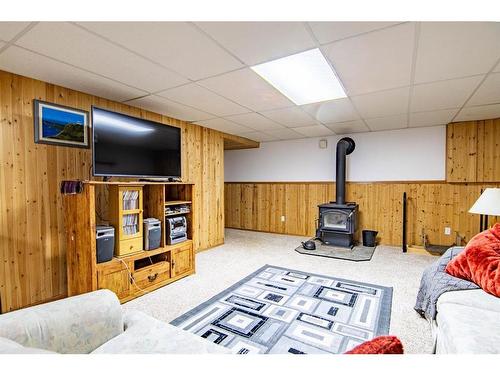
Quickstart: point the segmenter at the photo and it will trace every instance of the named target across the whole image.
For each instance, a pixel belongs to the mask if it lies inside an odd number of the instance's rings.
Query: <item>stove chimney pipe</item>
[[[355,147],[355,143],[353,139],[348,137],[344,137],[338,141],[336,149],[336,204],[345,204],[345,194],[346,172],[346,155],[350,154],[354,151]]]

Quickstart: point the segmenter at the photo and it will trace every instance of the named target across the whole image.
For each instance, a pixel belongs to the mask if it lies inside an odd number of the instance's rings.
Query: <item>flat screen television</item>
[[[181,176],[181,139],[180,128],[175,127],[114,112],[92,106],[93,176],[147,177],[152,178],[177,178]]]

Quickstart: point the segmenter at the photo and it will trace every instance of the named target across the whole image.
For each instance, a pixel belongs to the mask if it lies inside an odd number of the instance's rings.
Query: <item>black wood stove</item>
[[[316,234],[316,237],[322,241],[326,245],[349,248],[354,247],[354,235],[357,229],[357,224],[358,204],[345,201],[346,156],[352,153],[355,148],[355,143],[350,137],[344,137],[337,143],[336,154],[336,201],[319,205],[319,216]]]

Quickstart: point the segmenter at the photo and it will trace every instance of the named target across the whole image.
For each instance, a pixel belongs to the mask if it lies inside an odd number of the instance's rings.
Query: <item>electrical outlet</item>
[[[451,235],[451,228],[449,227],[445,227],[444,230],[444,234],[447,235]]]
[[[285,216],[281,216],[281,222],[285,222]]]

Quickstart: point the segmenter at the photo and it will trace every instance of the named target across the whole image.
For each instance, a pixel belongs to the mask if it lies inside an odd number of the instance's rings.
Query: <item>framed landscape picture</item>
[[[76,147],[89,148],[89,112],[49,103],[38,100],[34,100],[34,131],[35,143],[40,143]]]

